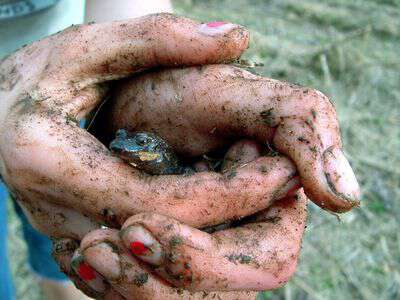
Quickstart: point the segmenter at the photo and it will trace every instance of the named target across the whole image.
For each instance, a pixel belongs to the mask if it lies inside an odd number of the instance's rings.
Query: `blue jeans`
[[[51,255],[52,247],[51,239],[41,234],[32,227],[16,202],[14,202],[16,212],[20,219],[22,224],[23,235],[28,247],[28,262],[31,270],[39,277],[56,281],[68,281],[67,277],[60,271],[58,266]],[[7,239],[7,207],[6,203],[8,196],[7,188],[0,182],[0,284],[0,300],[8,300],[15,299],[15,294],[8,262],[7,249],[6,245]]]
[[[7,247],[7,205],[6,201],[9,194],[1,182],[0,184],[2,185],[0,188],[0,284],[0,299],[10,300],[15,298],[15,293],[8,262]]]

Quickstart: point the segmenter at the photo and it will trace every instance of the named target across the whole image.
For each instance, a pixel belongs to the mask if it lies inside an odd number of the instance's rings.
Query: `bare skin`
[[[248,45],[248,32],[240,26],[229,24],[210,26],[165,14],[161,14],[134,20],[102,24],[76,26],[21,49],[0,63],[0,169],[2,177],[35,226],[43,232],[53,237],[69,237],[79,240],[99,222],[118,228],[131,215],[142,212],[159,212],[186,223],[199,226],[225,221],[227,217],[238,217],[268,207],[272,201],[277,189],[281,190],[295,173],[295,167],[285,158],[261,158],[240,169],[234,179],[213,172],[203,172],[190,177],[180,176],[168,176],[152,177],[135,170],[111,154],[107,148],[86,131],[78,127],[76,121],[94,109],[101,101],[107,90],[106,82],[155,66],[189,65],[227,61],[237,58]],[[222,207],[215,211],[204,210],[217,200]],[[249,201],[249,193],[255,194],[254,204]],[[182,202],[182,192],[190,196]],[[236,207],[250,207],[236,212]],[[264,165],[266,172],[258,170]]]
[[[279,152],[286,154],[295,162],[307,196],[323,209],[335,212],[344,212],[359,204],[360,193],[358,184],[353,172],[342,152],[339,128],[335,110],[328,98],[318,91],[293,85],[288,83],[261,77],[235,67],[224,65],[217,65],[155,72],[131,79],[116,88],[112,118],[109,128],[125,128],[131,131],[141,130],[154,132],[163,138],[178,152],[184,155],[193,156],[225,146],[233,139],[244,137],[253,138],[262,143],[271,142]]]
[[[71,27],[67,30],[23,48],[0,63],[0,171],[3,178],[38,229],[54,237],[70,237],[80,240],[84,234],[104,222],[117,229],[131,216],[142,212],[162,214],[183,223],[197,227],[220,223],[232,218],[242,217],[265,209],[292,183],[297,171],[289,159],[282,157],[260,157],[238,169],[234,177],[207,171],[188,176],[150,176],[134,169],[110,153],[107,148],[85,130],[79,128],[76,122],[100,104],[108,88],[107,82],[112,79],[119,79],[136,72],[158,66],[193,65],[224,62],[237,58],[248,45],[248,33],[241,26],[226,24],[209,26],[167,14],[161,14],[128,21]],[[65,261],[70,260],[70,255],[65,255]]]
[[[161,14],[123,22],[76,26],[24,48],[2,62],[0,73],[4,74],[1,93],[0,136],[1,174],[15,196],[25,208],[38,228],[54,236],[65,236],[62,222],[51,222],[55,227],[49,226],[49,218],[44,218],[37,204],[44,200],[53,204],[73,209],[97,222],[103,222],[105,214],[115,216],[112,226],[117,227],[131,215],[141,212],[155,212],[167,215],[193,226],[206,226],[253,213],[269,206],[276,191],[288,182],[295,172],[293,165],[285,158],[262,158],[239,170],[233,179],[211,172],[198,173],[192,176],[149,176],[136,170],[111,154],[107,148],[86,131],[78,127],[74,121],[84,116],[101,102],[106,89],[102,82],[123,77],[136,71],[160,65],[186,65],[230,60],[238,57],[248,44],[248,32],[238,25],[225,24],[216,28],[166,14]],[[220,203],[217,210],[208,209],[216,202]],[[256,171],[265,164],[268,172]],[[199,218],[192,218],[194,211]],[[253,195],[249,202],[249,192]]]
[[[109,294],[119,293],[127,299],[135,299],[137,294],[146,299],[203,299],[254,299],[256,294],[248,290],[260,290],[277,288],[285,283],[295,271],[306,218],[306,198],[301,190],[278,202],[269,209],[254,216],[247,225],[209,234],[183,224],[171,218],[156,214],[145,213],[133,216],[127,220],[120,233],[114,230],[99,230],[91,232],[83,239],[80,249],[76,250],[77,244],[66,248],[64,243],[63,251],[56,252],[56,257],[76,281],[89,294],[107,298]],[[230,159],[225,165],[225,170],[238,168],[260,156],[260,147],[252,141],[240,141],[231,147],[227,154]],[[83,261],[95,270],[95,277],[83,279],[76,276],[81,273],[79,268],[73,273],[68,263],[75,249],[74,260]],[[139,255],[135,246],[140,240],[148,249]],[[157,280],[159,275],[163,280]]]

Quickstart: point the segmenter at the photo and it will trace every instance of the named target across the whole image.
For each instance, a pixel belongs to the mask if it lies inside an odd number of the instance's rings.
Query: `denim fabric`
[[[4,186],[0,181],[0,299],[7,300],[15,300],[15,293],[10,270],[9,268],[7,250],[7,204],[8,192]]]
[[[60,271],[58,266],[52,257],[51,253],[52,247],[51,240],[34,229],[29,223],[26,217],[16,202],[15,202],[15,209],[21,221],[23,233],[28,249],[28,260],[30,268],[35,274],[42,278],[50,279],[50,280],[66,282],[69,279]],[[7,202],[9,197],[7,189],[4,184],[0,182],[0,300],[15,300],[15,291],[9,266],[7,248]]]

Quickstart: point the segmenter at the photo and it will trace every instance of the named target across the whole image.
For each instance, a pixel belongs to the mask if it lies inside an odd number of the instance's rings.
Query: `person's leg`
[[[0,299],[9,300],[15,299],[15,293],[11,273],[9,268],[7,250],[7,203],[8,193],[3,183],[0,182]]]
[[[16,211],[21,220],[24,237],[27,244],[28,252],[28,261],[31,269],[38,279],[40,285],[46,298],[49,300],[57,299],[58,300],[68,300],[89,299],[78,290],[74,286],[68,279],[59,269],[59,267],[54,260],[51,253],[52,249],[52,245],[51,240],[34,229],[29,222],[16,202],[14,202]]]

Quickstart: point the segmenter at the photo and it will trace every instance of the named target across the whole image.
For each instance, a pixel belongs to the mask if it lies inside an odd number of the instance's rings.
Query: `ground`
[[[175,4],[176,12],[202,21],[227,20],[245,25],[250,29],[252,42],[245,56],[248,61],[265,65],[254,70],[260,74],[319,89],[331,97],[338,111],[346,154],[355,170],[363,192],[362,207],[340,216],[341,221],[335,216],[322,211],[310,203],[310,214],[298,270],[293,279],[283,288],[276,291],[260,294],[260,299],[400,299],[400,100],[399,52],[400,46],[400,0],[321,0],[237,0],[233,1],[177,0]],[[36,285],[26,268],[24,247],[21,239],[20,228],[14,214],[10,211],[10,254],[18,291],[18,299],[41,299]]]

